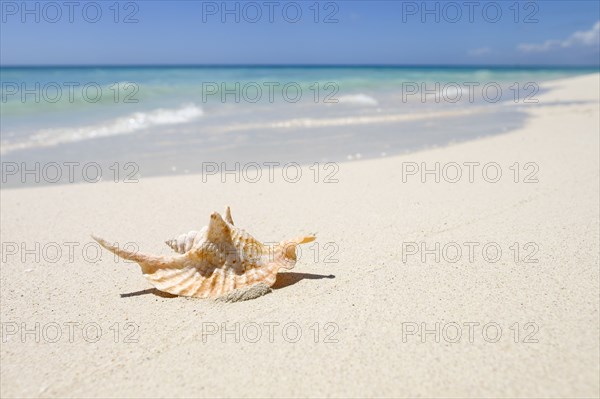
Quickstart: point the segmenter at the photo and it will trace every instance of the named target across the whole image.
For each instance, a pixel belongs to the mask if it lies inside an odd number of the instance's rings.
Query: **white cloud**
[[[491,53],[493,51],[488,47],[484,47],[480,48],[472,49],[468,51],[468,55],[473,56],[481,56],[486,55]]]
[[[541,44],[519,44],[518,49],[523,52],[546,52],[554,49],[567,48],[575,46],[597,46],[600,42],[600,20],[588,31],[577,31],[570,35],[567,39],[561,40],[548,40]]]

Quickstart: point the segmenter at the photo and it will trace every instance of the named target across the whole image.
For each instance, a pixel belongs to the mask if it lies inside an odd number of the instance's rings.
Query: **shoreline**
[[[404,84],[412,84],[410,74],[401,81],[385,76],[358,84],[346,76],[334,84],[332,96],[327,90],[317,96],[314,105],[311,100],[314,88],[304,87],[305,97],[291,115],[284,98],[276,97],[275,101],[282,104],[278,109],[266,111],[282,114],[275,118],[264,113],[268,102],[243,100],[248,103],[235,113],[220,115],[224,111],[211,112],[220,102],[213,96],[200,103],[198,97],[203,90],[176,92],[169,94],[178,101],[158,101],[154,92],[158,89],[142,79],[139,83],[127,83],[127,75],[119,76],[119,91],[124,86],[144,87],[141,102],[137,97],[131,100],[139,104],[111,104],[115,99],[104,97],[98,112],[91,112],[86,101],[76,95],[74,104],[50,101],[44,115],[36,104],[29,105],[24,102],[8,101],[4,108],[14,110],[3,116],[5,120],[3,135],[6,140],[2,148],[2,155],[11,158],[28,158],[31,153],[44,153],[45,158],[76,151],[78,146],[104,144],[96,139],[100,137],[112,137],[120,145],[129,145],[136,138],[140,140],[171,141],[178,130],[184,133],[174,138],[184,143],[190,135],[213,138],[220,133],[238,132],[251,135],[259,129],[303,128],[354,126],[358,127],[365,123],[386,123],[410,120],[414,113],[425,115],[441,113],[468,113],[480,107],[503,105],[511,105],[513,96],[519,96],[519,104],[530,95],[535,98],[538,89],[530,87],[507,87],[513,80],[524,83],[526,77],[536,85],[554,81],[551,76],[508,76],[501,79],[497,76],[485,73],[471,78],[503,86],[504,92],[498,102],[484,100],[484,93],[475,92],[475,101],[465,101],[464,97],[471,88],[467,84],[468,76],[441,75],[430,83],[456,85],[448,88],[449,92],[436,94],[442,96],[454,96],[455,89],[462,99],[456,103],[446,99],[440,103],[420,104],[418,96],[423,95],[418,89],[416,94],[404,93]],[[424,83],[434,78],[424,74],[415,82]],[[60,126],[54,114],[70,122]],[[80,111],[70,114],[64,112],[73,107]],[[332,99],[341,101],[336,104],[326,103]],[[39,119],[38,123],[32,125],[29,119]],[[410,97],[409,101],[398,98],[402,95]],[[12,121],[8,124],[11,130],[6,131],[7,121]],[[304,79],[312,80],[308,74]],[[106,85],[103,91],[110,91]],[[368,118],[361,123],[360,118]]]
[[[237,159],[244,163],[293,163],[305,166],[329,162],[340,163],[357,160],[399,156],[506,133],[521,128],[530,117],[529,110],[537,108],[539,104],[516,103],[505,99],[499,103],[467,104],[453,109],[453,104],[447,104],[441,109],[416,109],[412,112],[394,113],[392,108],[380,113],[372,111],[363,115],[326,115],[322,117],[309,116],[268,121],[209,126],[210,133],[201,131],[197,138],[191,139],[188,126],[178,135],[172,136],[179,126],[153,128],[154,133],[133,133],[110,135],[100,139],[71,141],[70,135],[54,138],[62,145],[46,144],[38,147],[29,142],[4,144],[2,151],[3,157],[12,169],[17,169],[17,181],[11,173],[2,182],[2,189],[89,182],[95,182],[95,173],[91,177],[80,175],[71,180],[67,163],[76,163],[80,169],[91,163],[92,171],[100,169],[101,178],[117,177],[117,171],[111,171],[115,163],[136,165],[120,171],[131,179],[200,174],[204,171],[204,163],[225,163],[227,167],[234,167]],[[61,178],[36,181],[31,177],[18,176],[27,170],[42,168],[34,162],[58,164]],[[291,152],[275,143],[299,132],[308,133],[307,140],[291,142],[296,148]],[[251,137],[269,135],[270,144],[278,147],[259,149],[253,146]],[[540,95],[544,96],[549,89],[563,80],[545,80],[541,85]],[[375,143],[359,138],[370,133],[361,129],[375,130],[378,135]],[[320,147],[316,153],[299,149],[307,144]],[[240,140],[240,135],[247,138],[240,144],[228,144],[224,139]],[[112,149],[112,140],[117,140],[117,147],[127,147],[126,152]],[[153,142],[165,143],[162,147],[144,144],[143,139]],[[275,160],[268,154],[275,153],[288,154]],[[188,142],[186,146],[173,146],[177,141]],[[27,146],[27,150],[10,150],[10,148]],[[593,77],[594,73],[569,79]],[[190,152],[190,148],[198,148],[200,152]],[[166,129],[170,134],[158,134]],[[335,148],[346,144],[346,149]],[[155,159],[162,159],[160,164],[156,164]],[[97,156],[95,150],[105,154]],[[283,136],[280,140],[274,133]],[[356,143],[349,147],[348,142]]]

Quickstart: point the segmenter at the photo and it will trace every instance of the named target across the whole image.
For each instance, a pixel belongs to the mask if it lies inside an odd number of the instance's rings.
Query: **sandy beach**
[[[594,74],[546,83],[537,105],[513,105],[529,115],[522,128],[482,139],[397,156],[340,163],[330,168],[305,166],[295,184],[279,168],[255,182],[225,174],[142,178],[137,183],[99,182],[1,190],[1,397],[598,397],[600,393],[599,293],[600,187],[600,74]],[[304,246],[295,269],[280,274],[271,294],[253,300],[231,304],[171,296],[154,291],[135,264],[126,263],[104,250],[99,254],[91,233],[122,244],[131,242],[144,252],[168,254],[164,240],[207,224],[211,213],[230,205],[235,223],[262,241],[273,242],[316,232],[317,243]]]

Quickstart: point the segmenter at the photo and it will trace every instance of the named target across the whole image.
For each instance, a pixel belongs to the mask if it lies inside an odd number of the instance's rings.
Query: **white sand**
[[[286,183],[278,173],[273,184],[264,177],[260,183],[221,183],[216,176],[203,183],[200,176],[141,179],[140,184],[106,183],[2,190],[1,231],[3,245],[24,242],[30,248],[56,241],[64,250],[56,263],[4,254],[0,270],[3,341],[1,348],[1,397],[107,397],[344,396],[598,397],[599,393],[599,97],[599,74],[550,83],[553,91],[540,96],[540,105],[521,107],[531,115],[523,128],[507,134],[404,156],[340,164],[337,184],[314,183],[307,168],[299,184]],[[164,239],[205,225],[212,211],[230,204],[235,223],[266,242],[316,232],[320,249],[318,264],[307,246],[293,273],[280,278],[272,293],[258,299],[233,304],[155,295],[120,296],[150,288],[135,264],[118,263],[105,251],[99,263],[84,260],[81,249],[92,232],[117,242],[137,241],[142,251],[168,254]],[[479,166],[473,184],[464,176],[460,183],[422,183],[416,175],[402,183],[402,162],[434,162],[498,162],[504,175],[498,184],[484,182]],[[457,263],[410,255],[404,264],[402,248],[405,242],[426,242],[429,248],[450,243],[479,242],[473,262],[465,251]],[[510,165],[521,163],[520,181],[530,172],[522,167],[530,161],[539,165],[538,183],[514,183]],[[482,259],[481,246],[495,241],[504,252],[496,264]],[[429,329],[440,323],[439,343],[434,334],[407,336],[403,331],[425,322]],[[498,325],[503,331],[497,343],[486,342],[481,327]],[[94,344],[83,338],[81,326],[88,325],[88,340],[93,341],[94,323],[98,323],[104,335]],[[534,246],[524,247],[530,241],[539,247],[536,264],[522,262]],[[124,342],[131,329],[124,330],[128,321],[140,326],[133,336],[138,342]],[[230,329],[240,326],[240,337],[221,335],[221,322]],[[15,328],[34,330],[37,322],[41,337],[10,332]],[[336,263],[323,262],[332,249],[327,243],[337,244]],[[71,262],[66,252],[69,241],[80,243]],[[521,262],[515,263],[511,244],[519,242]],[[459,343],[451,343],[456,331],[453,322],[463,328]],[[70,341],[67,322],[79,323]],[[470,343],[468,322],[478,323]],[[253,344],[257,325],[262,328],[262,337]],[[300,328],[303,336],[294,344],[295,326]],[[270,341],[268,323],[278,323]],[[302,278],[304,273],[335,278]],[[63,335],[53,344],[57,325]],[[496,331],[490,326],[487,338],[492,341]],[[216,335],[202,335],[216,326]],[[115,342],[115,322],[121,332]],[[515,344],[515,322],[520,332]]]

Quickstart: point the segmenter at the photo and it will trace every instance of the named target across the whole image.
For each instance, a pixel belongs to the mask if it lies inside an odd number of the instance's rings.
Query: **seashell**
[[[171,256],[149,255],[121,249],[94,235],[91,236],[105,248],[123,258],[137,262],[140,266],[143,274],[154,287],[161,291],[176,295],[192,297],[220,299],[228,302],[252,299],[270,292],[270,288],[275,282],[279,269],[292,269],[296,263],[296,246],[313,241],[315,237],[311,235],[281,242],[275,245],[266,245],[258,241],[244,230],[234,226],[229,207],[227,207],[224,218],[217,212],[212,213],[208,225],[199,231],[192,231],[165,242],[177,253]]]

